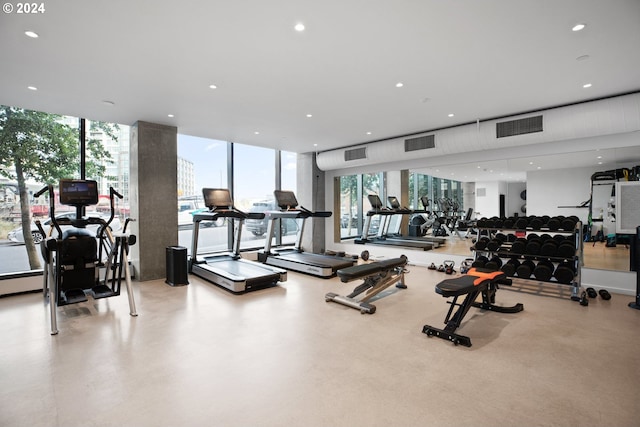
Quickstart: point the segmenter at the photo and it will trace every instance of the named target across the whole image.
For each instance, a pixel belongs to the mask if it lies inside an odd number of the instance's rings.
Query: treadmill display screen
[[[395,209],[399,209],[400,208],[400,204],[396,196],[389,196],[388,198],[391,208]]]
[[[278,205],[281,209],[292,209],[297,207],[298,203],[293,191],[275,190],[274,193],[275,198]]]
[[[78,206],[84,206],[93,205],[98,203],[98,191],[97,182],[93,180],[72,180],[61,180],[59,186],[60,203],[65,205]]]
[[[203,188],[203,195],[206,208],[212,209],[217,208],[228,209],[233,206],[233,202],[230,195],[230,191],[228,189],[212,188]]]
[[[369,194],[367,197],[373,209],[381,209],[382,207],[382,202],[377,194]]]

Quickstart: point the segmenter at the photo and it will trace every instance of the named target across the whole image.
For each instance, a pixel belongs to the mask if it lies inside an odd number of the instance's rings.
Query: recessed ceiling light
[[[402,82],[398,82],[397,84],[396,82],[396,87],[399,88],[404,86]]]
[[[217,89],[217,86],[213,84],[212,84],[208,86],[210,87],[208,88],[213,89]]]
[[[585,28],[586,26],[586,24],[576,24],[572,29],[572,31],[576,32],[581,30]]]
[[[261,133],[259,131],[255,131],[254,133],[255,135],[259,135]]]
[[[296,31],[301,32],[305,30],[305,25],[301,23],[297,23],[299,24],[296,24],[294,28],[295,28]]]
[[[602,156],[597,156],[597,159],[602,159]]]
[[[583,88],[588,88],[592,87],[592,84],[591,83],[587,83],[583,85]]]
[[[169,119],[170,118],[173,118],[175,116],[172,114],[168,114]]]
[[[308,118],[311,118],[312,116],[312,114],[306,114],[307,119]]]
[[[454,117],[454,114],[453,113],[449,113],[448,116],[449,117]]]
[[[25,31],[25,35],[31,38],[38,38],[39,36],[38,34],[32,31],[28,30],[29,31]]]
[[[28,89],[34,91],[38,90],[37,89],[37,87],[32,86],[28,86]]]
[[[316,147],[319,145],[316,143],[314,143],[313,146]]]
[[[529,165],[533,165],[534,164],[531,160],[531,162],[529,162]]]
[[[366,132],[367,135],[371,135],[373,133],[369,131]]]
[[[599,163],[598,161],[598,165],[600,165],[604,163],[600,161]]]
[[[538,166],[537,169],[540,170],[541,168],[541,166]]]
[[[116,104],[112,101],[106,100],[104,100],[103,99],[102,104],[109,106],[113,106]]]

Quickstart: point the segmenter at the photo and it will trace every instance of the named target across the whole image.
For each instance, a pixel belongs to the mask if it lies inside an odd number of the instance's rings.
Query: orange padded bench
[[[439,329],[425,324],[422,331],[430,337],[434,336],[451,341],[456,345],[472,346],[470,338],[462,335],[456,334],[455,330],[459,327],[464,317],[472,306],[481,309],[505,313],[515,313],[523,310],[523,305],[519,303],[512,307],[503,307],[495,305],[495,295],[499,284],[511,285],[511,281],[504,272],[477,268],[471,268],[466,275],[455,278],[445,280],[436,285],[435,291],[445,297],[453,297],[453,301],[447,301],[451,305],[444,321],[446,325],[444,329]],[[458,297],[465,295],[463,303],[457,303]],[[482,302],[476,302],[478,295],[482,295]],[[452,317],[454,307],[459,308]]]

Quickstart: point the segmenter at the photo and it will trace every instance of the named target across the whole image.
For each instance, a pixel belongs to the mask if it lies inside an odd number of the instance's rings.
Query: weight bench
[[[435,290],[444,297],[453,297],[453,301],[446,301],[451,305],[444,321],[447,326],[442,330],[425,324],[422,331],[430,337],[434,336],[451,341],[456,345],[472,346],[470,338],[462,335],[456,334],[455,330],[459,327],[464,317],[472,306],[477,308],[504,313],[516,313],[523,310],[523,305],[519,303],[511,307],[503,307],[494,305],[496,292],[499,284],[511,285],[511,281],[504,272],[478,268],[471,268],[466,275],[451,279],[445,280],[436,285]],[[461,303],[457,303],[458,298],[464,294],[466,299]],[[474,302],[480,293],[482,297],[482,302]],[[452,315],[454,307],[459,307],[457,311]]]
[[[364,279],[363,283],[355,288],[352,293],[346,296],[342,296],[334,293],[327,293],[325,297],[326,302],[332,301],[338,303],[360,310],[362,314],[373,314],[376,310],[376,306],[368,302],[374,297],[391,285],[396,284],[396,288],[405,289],[408,287],[404,284],[405,265],[407,264],[407,257],[403,255],[401,257],[369,263],[369,264],[358,265],[338,270],[337,274],[341,281],[346,283],[357,279]],[[365,294],[359,299],[356,298],[363,293]]]

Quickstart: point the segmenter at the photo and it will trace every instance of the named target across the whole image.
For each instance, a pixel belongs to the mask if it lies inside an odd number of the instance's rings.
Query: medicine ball
[[[520,264],[519,260],[515,258],[513,258],[508,261],[501,267],[501,271],[503,271],[506,275],[510,277],[514,276],[517,268]]]
[[[547,260],[543,260],[538,262],[538,263],[533,271],[533,274],[537,280],[546,281],[550,280],[553,275],[554,271],[554,264]]]
[[[573,280],[575,276],[575,271],[572,263],[564,262],[559,264],[554,273],[554,276],[557,281],[564,284],[570,284]]]
[[[524,260],[516,269],[516,273],[518,277],[527,279],[531,277],[532,273],[535,268],[535,264],[530,260]]]
[[[501,258],[497,256],[493,256],[486,264],[485,262],[484,268],[490,270],[495,271],[499,270],[503,263],[502,262]]]

